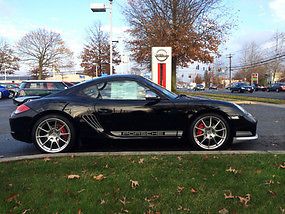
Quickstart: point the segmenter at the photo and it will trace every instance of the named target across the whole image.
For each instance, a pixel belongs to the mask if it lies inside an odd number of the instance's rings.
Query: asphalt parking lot
[[[258,129],[259,139],[255,141],[250,141],[235,143],[228,149],[234,151],[241,150],[258,151],[285,150],[285,107],[276,105],[254,104],[249,105],[244,103],[243,107],[255,116],[258,120]],[[77,151],[84,152],[105,152],[128,151],[186,151],[190,149],[188,145],[182,142],[168,141],[137,141],[135,142],[121,141],[111,142],[91,142],[91,144],[81,146]],[[15,108],[11,100],[6,99],[4,100],[0,100],[0,157],[11,157],[35,154],[40,154],[33,145],[14,140],[9,133],[10,131],[8,120],[10,114]]]
[[[230,90],[225,89],[211,90],[206,89],[205,91],[198,91],[198,92],[214,94],[226,94],[230,95],[245,96],[255,97],[264,98],[281,99],[285,100],[285,92],[278,92],[280,93],[274,92],[259,91],[255,91],[252,93],[240,93],[234,92],[236,93],[231,93]],[[186,90],[182,90],[180,91],[184,91]],[[190,92],[194,92],[196,91],[192,91]]]

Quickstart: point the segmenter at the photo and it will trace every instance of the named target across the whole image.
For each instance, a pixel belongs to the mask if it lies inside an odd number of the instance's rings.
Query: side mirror
[[[159,100],[160,98],[156,93],[150,90],[146,90],[146,92],[145,99],[148,100]]]

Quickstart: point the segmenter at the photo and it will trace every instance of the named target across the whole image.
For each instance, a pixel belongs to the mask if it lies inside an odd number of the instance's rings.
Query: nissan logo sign
[[[165,50],[161,49],[160,49],[156,52],[155,56],[158,61],[163,62],[167,60],[169,56]]]

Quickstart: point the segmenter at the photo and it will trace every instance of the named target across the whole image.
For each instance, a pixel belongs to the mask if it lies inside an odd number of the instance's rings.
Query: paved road
[[[285,100],[285,92],[281,92],[277,93],[277,92],[256,91],[252,93],[231,93],[230,90],[223,89],[215,90],[207,90],[207,89],[204,91],[198,91],[203,93],[220,94],[236,95],[239,96],[246,96],[255,97],[264,98],[281,99]],[[194,92],[196,91],[192,91],[190,92]]]
[[[259,120],[258,125],[258,130],[259,138],[257,141],[253,141],[234,143],[229,150],[246,150],[257,151],[280,150],[285,150],[285,107],[282,108],[270,105],[241,105],[250,112]],[[106,152],[123,151],[182,151],[189,150],[189,147],[181,142],[169,141],[127,141],[113,141],[109,142],[90,142],[94,145],[83,145],[76,151],[91,151],[95,152],[100,151]],[[34,154],[40,154],[33,145],[17,141],[12,138],[9,132],[10,131],[8,121],[9,115],[15,108],[11,100],[0,100],[0,157],[10,157]]]

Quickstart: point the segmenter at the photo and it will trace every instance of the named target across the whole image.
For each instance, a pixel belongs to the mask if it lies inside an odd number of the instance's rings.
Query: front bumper
[[[255,136],[243,136],[235,137],[234,140],[239,141],[247,141],[254,140],[258,139],[258,134],[253,135]]]

